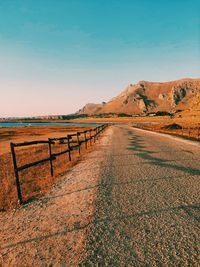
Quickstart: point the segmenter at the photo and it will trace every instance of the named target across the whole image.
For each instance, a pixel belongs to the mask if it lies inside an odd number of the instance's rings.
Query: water
[[[60,123],[52,122],[0,122],[0,128],[9,128],[22,127],[39,126],[71,126],[78,126],[82,127],[87,126],[98,126],[102,124],[96,123],[64,123],[58,122]]]

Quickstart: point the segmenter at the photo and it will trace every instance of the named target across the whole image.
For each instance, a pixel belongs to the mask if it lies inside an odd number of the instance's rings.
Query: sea
[[[0,122],[0,128],[9,128],[22,127],[41,126],[41,127],[44,126],[78,126],[82,127],[89,126],[93,126],[95,127],[101,125],[100,123],[77,123],[55,122]]]

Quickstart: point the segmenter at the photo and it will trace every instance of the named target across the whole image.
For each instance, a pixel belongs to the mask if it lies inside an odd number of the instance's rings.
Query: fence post
[[[71,136],[69,135],[67,135],[68,149],[69,152],[68,153],[69,161],[71,161],[71,151],[70,142]]]
[[[13,162],[14,170],[16,181],[17,190],[18,198],[20,205],[24,203],[23,202],[21,190],[20,186],[19,177],[17,165],[16,156],[14,147],[15,147],[13,143],[10,143],[11,151]]]
[[[87,131],[84,131],[85,143],[85,147],[87,150],[87,135],[86,137]]]
[[[92,145],[92,139],[91,132],[92,130],[91,129],[89,130],[90,136],[90,145]]]
[[[98,141],[98,127],[96,127],[95,131],[96,133],[97,139]]]
[[[94,144],[96,141],[95,128],[94,130],[93,128],[94,134]]]
[[[55,175],[54,174],[53,171],[53,167],[52,154],[51,140],[50,138],[48,139],[49,143],[48,142],[49,149],[50,163],[50,168],[51,176]]]
[[[80,134],[81,133],[77,132],[77,140],[79,153],[80,156],[80,148],[81,150],[80,145],[79,136]]]

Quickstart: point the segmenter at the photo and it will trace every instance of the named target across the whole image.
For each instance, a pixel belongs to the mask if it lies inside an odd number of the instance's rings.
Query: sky
[[[54,115],[74,113],[87,103],[99,103],[109,100],[118,94],[130,83],[136,83],[140,80],[153,81],[166,81],[189,77],[200,77],[200,0],[47,0],[0,0],[0,117],[16,117],[44,115]]]

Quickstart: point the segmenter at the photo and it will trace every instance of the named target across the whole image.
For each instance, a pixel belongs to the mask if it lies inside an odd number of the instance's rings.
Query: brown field
[[[186,111],[176,115],[176,116],[172,117],[168,116],[157,116],[131,117],[97,118],[75,119],[74,122],[87,122],[116,123],[126,123],[136,125],[141,128],[147,129],[148,130],[160,132],[175,135],[180,136],[184,138],[196,140],[200,140],[200,111],[196,110],[198,111]],[[173,124],[178,124],[183,129],[173,129],[173,127],[170,129],[164,129],[164,127],[168,125],[172,125]]]
[[[147,130],[159,132],[173,135],[188,139],[200,141],[200,128],[199,124],[176,124],[178,123],[165,124],[159,123],[161,124],[154,124],[148,123],[150,124],[137,124],[137,127],[140,128]],[[177,126],[179,127],[181,128],[177,128]]]
[[[169,124],[173,123],[184,124],[182,125],[192,126],[200,124],[200,111],[196,111],[192,112],[193,111],[189,112],[183,112],[173,117],[167,116],[157,116],[131,117],[120,117],[100,118],[90,118],[76,119],[69,121],[72,122],[83,122],[87,123],[91,122],[104,123],[102,122],[109,123],[149,123],[153,123],[151,122]]]
[[[159,122],[163,123],[166,122],[171,121],[171,118],[168,116],[160,116],[150,117],[146,116],[148,117],[118,117],[100,118],[90,118],[76,119],[69,121],[72,122],[77,122],[84,123],[82,122],[89,123],[93,123],[91,122],[100,123],[137,123],[144,122],[142,123],[151,122]]]
[[[33,126],[32,127],[28,127],[6,128],[0,128],[0,155],[10,152],[10,142],[16,142],[14,143],[21,142],[29,141],[42,140],[46,140],[49,138],[56,138],[65,136],[68,134],[80,131],[87,128],[88,129],[93,127],[88,127],[82,128],[84,127],[66,126],[41,126],[37,127]]]
[[[46,140],[49,138],[54,138],[63,137],[69,134],[94,127],[72,127],[68,126],[60,127],[61,126],[45,127],[30,127],[8,128],[0,128],[0,177],[1,181],[0,194],[0,211],[3,211],[9,208],[15,208],[18,202],[16,186],[10,149],[10,142],[18,143],[19,142],[41,140]],[[24,202],[30,201],[43,195],[51,189],[53,184],[61,180],[65,172],[69,170],[77,161],[81,159],[81,156],[79,156],[78,151],[74,150],[72,153],[72,162],[69,162],[68,155],[66,154],[60,156],[55,160],[53,161],[54,171],[54,175],[52,178],[50,172],[50,163],[48,162],[27,169],[20,172],[20,180],[23,198]],[[17,160],[18,166],[48,157],[49,155],[48,144],[29,146],[25,148],[20,147],[16,148]],[[66,144],[61,145],[53,145],[53,152],[58,152],[66,149]],[[81,145],[81,155],[85,155],[86,151],[84,144]],[[87,152],[93,150],[93,146],[88,145]]]

